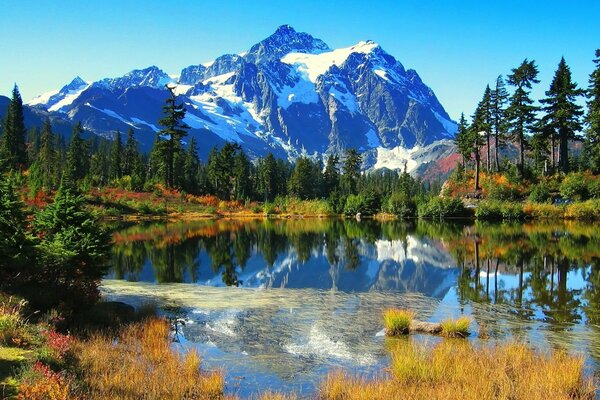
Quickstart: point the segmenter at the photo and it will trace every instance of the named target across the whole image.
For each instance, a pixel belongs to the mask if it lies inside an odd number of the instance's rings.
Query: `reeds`
[[[410,325],[414,317],[414,312],[406,310],[394,309],[389,309],[384,311],[384,323],[387,336],[394,336],[405,335],[409,333]]]
[[[512,399],[516,400],[535,399],[551,400],[556,399],[595,399],[595,389],[591,379],[584,378],[583,367],[584,361],[582,357],[572,356],[562,352],[541,354],[521,344],[508,344],[478,348],[467,342],[444,341],[432,348],[412,343],[400,343],[392,352],[391,377],[369,380],[353,377],[338,371],[331,373],[321,387],[320,397],[325,400],[400,399]]]
[[[469,334],[469,328],[471,320],[467,317],[461,317],[455,320],[449,319],[441,322],[441,335],[451,338],[466,338]]]

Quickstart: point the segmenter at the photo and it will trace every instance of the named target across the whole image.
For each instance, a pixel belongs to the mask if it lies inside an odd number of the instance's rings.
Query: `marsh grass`
[[[441,324],[442,329],[441,334],[444,336],[451,338],[466,338],[469,334],[469,329],[471,320],[467,317],[461,317],[455,320],[450,319],[442,321]]]
[[[407,310],[393,309],[389,309],[384,311],[384,326],[385,324],[386,335],[390,336],[394,336],[405,335],[409,333],[410,325],[414,317],[414,312]]]
[[[520,400],[538,399],[542,400],[565,399],[595,399],[595,388],[591,379],[584,378],[584,358],[560,352],[541,354],[521,344],[506,344],[489,347],[475,347],[468,342],[462,342],[445,340],[431,348],[423,344],[401,343],[392,350],[392,364],[389,377],[369,380],[351,376],[339,371],[330,373],[322,385],[319,396],[324,400],[409,399],[509,399]]]
[[[223,375],[217,372],[204,372],[200,370],[201,360],[197,353],[193,351],[181,355],[172,349],[169,337],[169,323],[156,317],[143,322],[124,327],[116,338],[97,335],[77,344],[76,352],[83,383],[83,398],[108,399],[223,399]]]

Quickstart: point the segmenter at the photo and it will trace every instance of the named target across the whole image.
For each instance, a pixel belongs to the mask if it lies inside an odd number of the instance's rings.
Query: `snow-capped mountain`
[[[148,149],[153,141],[164,102],[168,94],[165,84],[172,86],[187,109],[185,121],[191,128],[189,135],[196,137],[201,156],[205,156],[212,147],[230,141],[239,143],[250,154],[256,156],[272,152],[278,156],[292,159],[302,153],[318,157],[353,147],[366,153],[365,167],[402,168],[406,160],[408,170],[417,172],[423,164],[448,155],[452,148],[450,140],[456,130],[456,125],[449,117],[431,89],[423,83],[416,71],[408,69],[374,42],[366,41],[344,48],[332,49],[323,41],[284,24],[273,34],[241,54],[226,54],[210,62],[186,67],[179,74],[170,75],[155,66],[130,72],[123,76],[89,83],[78,77],[60,90],[39,96],[28,103],[32,108],[49,113],[58,119],[82,122],[85,128],[98,135],[107,136],[119,129],[122,133],[132,126],[144,149]]]

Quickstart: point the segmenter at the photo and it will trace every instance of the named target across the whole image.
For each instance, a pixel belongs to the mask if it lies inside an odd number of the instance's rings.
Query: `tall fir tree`
[[[593,61],[595,64],[595,69],[590,75],[588,91],[588,103],[587,101],[588,111],[586,117],[587,128],[586,133],[586,144],[590,167],[594,173],[600,173],[600,49],[595,50],[595,58]]]
[[[474,189],[476,192],[480,190],[480,175],[481,153],[481,147],[485,145],[487,140],[489,140],[489,135],[488,133],[491,129],[489,110],[489,86],[485,91],[482,99],[479,103],[472,118],[473,120],[468,132],[469,131],[467,143],[470,143],[475,162],[475,180]]]
[[[190,193],[198,193],[198,187],[199,179],[198,179],[200,163],[198,155],[197,150],[196,142],[194,137],[192,137],[188,145],[188,148],[185,155],[184,166],[184,184],[182,185],[185,190]]]
[[[130,128],[127,133],[127,138],[123,149],[122,156],[122,174],[131,176],[133,174],[134,166],[138,160],[139,156],[138,148],[138,144],[134,136],[134,131]]]
[[[69,146],[67,151],[65,177],[70,184],[75,184],[86,176],[89,170],[90,164],[90,157],[88,145],[82,137],[83,129],[80,121],[73,128]]]
[[[356,149],[352,148],[346,150],[343,163],[343,168],[342,185],[343,189],[346,194],[356,194],[357,190],[357,184],[360,177],[360,171],[362,160],[362,156]]]
[[[36,187],[40,188],[47,191],[57,187],[59,180],[59,173],[58,168],[60,164],[57,150],[56,149],[56,139],[51,126],[50,119],[45,119],[41,132],[39,149],[35,160],[31,168],[31,180],[36,182]]]
[[[9,104],[3,127],[2,137],[0,135],[0,160],[3,160],[6,168],[13,169],[24,169],[27,165],[27,155],[25,142],[26,140],[26,132],[23,109],[23,103],[17,86],[15,83],[12,93],[12,97]]]
[[[454,141],[457,147],[458,151],[462,158],[462,163],[465,170],[467,167],[467,163],[471,160],[472,154],[472,145],[469,132],[469,127],[463,112],[461,114],[458,125],[457,133],[456,133]]]
[[[527,134],[532,131],[535,125],[537,107],[533,105],[534,101],[530,98],[530,91],[533,84],[540,83],[537,78],[538,70],[534,60],[525,59],[519,67],[512,69],[512,73],[508,77],[508,83],[515,87],[515,91],[510,98],[510,104],[507,110],[508,122],[510,127],[511,139],[517,142],[519,150],[519,156],[518,167],[521,176],[524,176],[525,166],[525,152],[527,148]]]
[[[492,125],[494,140],[494,169],[497,173],[500,170],[499,151],[505,141],[506,125],[506,107],[509,96],[503,77],[501,75],[497,78],[494,90],[491,93],[491,103]]]
[[[492,166],[491,147],[492,129],[493,123],[492,113],[491,94],[492,92],[488,84],[485,89],[484,94],[479,106],[480,110],[480,117],[479,128],[481,133],[482,131],[485,137],[486,155],[486,169],[488,172],[491,171]]]
[[[114,181],[120,179],[123,175],[122,167],[123,167],[122,161],[123,159],[123,147],[122,143],[121,134],[118,130],[115,133],[113,142],[111,146],[110,155],[109,175],[109,179]]]
[[[549,89],[545,93],[547,97],[539,101],[546,106],[542,107],[546,114],[543,119],[545,124],[553,129],[558,133],[559,149],[559,169],[564,173],[569,173],[569,140],[575,139],[575,133],[582,129],[581,118],[584,114],[581,106],[576,103],[577,97],[583,95],[584,91],[578,88],[576,83],[572,81],[570,69],[563,56],[560,61]]]
[[[267,201],[272,201],[278,193],[277,180],[278,180],[277,163],[272,153],[268,153],[265,157],[258,160],[257,169],[257,187],[262,200]]]
[[[339,185],[340,177],[338,163],[339,165],[339,157],[335,154],[331,154],[327,159],[323,177],[324,181],[325,191],[327,195],[334,192],[339,189]]]
[[[169,91],[170,95],[165,101],[165,106],[163,106],[163,112],[165,116],[159,120],[159,124],[164,127],[160,132],[165,139],[165,144],[160,144],[161,155],[164,166],[164,182],[167,187],[172,188],[175,186],[175,168],[176,154],[182,150],[181,141],[187,134],[187,131],[190,127],[183,122],[186,113],[186,109],[183,104],[177,104],[174,88],[166,86]]]

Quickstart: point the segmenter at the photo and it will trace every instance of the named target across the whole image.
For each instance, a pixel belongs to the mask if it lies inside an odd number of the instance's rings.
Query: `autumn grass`
[[[515,400],[536,399],[550,400],[557,399],[593,399],[595,395],[595,388],[591,380],[584,378],[583,367],[584,361],[582,357],[568,355],[562,352],[544,354],[536,352],[523,345],[511,343],[489,347],[474,347],[471,343],[446,340],[429,349],[425,344],[401,343],[392,350],[392,364],[389,376],[371,380],[354,377],[339,371],[330,373],[322,385],[320,391],[320,397],[325,400],[409,399],[511,399]]]
[[[393,309],[389,309],[384,311],[384,326],[385,324],[386,335],[390,336],[394,336],[405,335],[409,333],[410,325],[414,317],[414,312],[407,310]]]
[[[455,320],[448,319],[441,322],[442,331],[441,332],[442,335],[451,338],[466,338],[469,334],[469,328],[471,320],[467,317],[461,317]]]
[[[122,329],[117,338],[98,335],[78,344],[75,352],[78,356],[79,367],[84,385],[84,397],[101,400],[116,399],[223,399],[223,377],[221,373],[208,373],[200,370],[201,361],[197,353],[192,351],[184,354],[179,354],[173,351],[169,338],[169,324],[164,320],[153,318],[141,323],[133,324]]]

